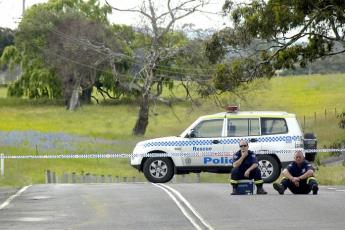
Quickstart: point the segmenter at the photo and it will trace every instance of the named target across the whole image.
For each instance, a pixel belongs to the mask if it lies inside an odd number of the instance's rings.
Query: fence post
[[[77,183],[76,176],[76,172],[72,172],[72,179],[71,179],[73,184]]]
[[[80,183],[85,183],[85,176],[83,171],[80,176]]]
[[[92,183],[97,183],[98,182],[97,177],[96,173],[95,175],[94,173],[92,176]]]
[[[86,173],[86,183],[91,183],[91,177],[90,173]]]
[[[171,182],[172,183],[177,183],[177,175],[175,174],[172,179]]]
[[[0,161],[1,161],[0,165],[1,171],[1,176],[4,177],[4,154],[2,153],[0,154],[1,158]]]
[[[50,170],[46,170],[46,184],[50,184],[51,182],[51,174]]]
[[[52,183],[56,184],[54,183],[58,182],[56,180],[56,173],[54,172],[53,171],[51,175],[52,177]]]
[[[63,172],[63,183],[69,183],[68,177],[68,173],[67,172]]]
[[[325,107],[325,120],[327,116],[327,111]]]
[[[185,181],[186,175],[184,174],[181,175],[182,179],[181,182],[184,183],[185,183]]]
[[[201,182],[200,173],[197,173],[196,176],[196,183],[200,183]]]

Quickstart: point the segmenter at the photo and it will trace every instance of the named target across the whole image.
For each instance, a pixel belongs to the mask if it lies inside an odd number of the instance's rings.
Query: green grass
[[[199,116],[224,111],[212,100],[199,100],[202,106],[192,109],[188,103],[179,103],[172,108],[159,104],[152,106],[149,126],[145,137],[135,137],[131,135],[138,109],[134,103],[113,105],[107,103],[84,106],[75,112],[66,111],[59,101],[34,100],[10,98],[6,98],[6,88],[0,88],[0,130],[5,131],[19,130],[24,131],[33,130],[43,132],[61,132],[74,135],[102,138],[112,140],[119,140],[118,145],[87,143],[77,147],[77,151],[72,153],[96,152],[101,153],[107,151],[130,153],[137,141],[145,139],[179,134]],[[345,130],[338,128],[335,109],[339,112],[344,111],[344,105],[345,94],[343,87],[345,83],[345,75],[328,75],[285,77],[274,78],[270,80],[258,80],[247,86],[241,88],[236,92],[240,97],[229,94],[222,95],[219,99],[223,105],[232,104],[240,104],[242,110],[278,110],[296,113],[306,132],[316,132],[320,147],[329,145],[338,141],[345,140]],[[74,171],[78,173],[85,172],[117,176],[143,177],[128,164],[129,159],[96,160],[92,159],[86,160],[6,160],[6,177],[0,180],[0,185],[17,185],[29,183],[44,183],[44,170],[49,169],[58,173]],[[57,153],[66,154],[71,152],[62,148],[54,149],[47,151],[26,146],[17,146],[13,147],[0,146],[0,152],[8,154],[53,154]],[[202,181],[209,182],[228,182],[228,176],[202,173]],[[320,169],[318,177],[326,176],[321,183],[336,183],[345,184],[344,180],[340,179],[335,182],[327,179],[328,177],[338,178],[325,172],[330,168]],[[345,169],[341,167],[330,171],[338,174]],[[183,98],[182,92],[179,87],[174,93]],[[325,108],[328,113],[325,117]],[[316,121],[313,117],[316,112]]]
[[[7,88],[0,86],[0,99],[3,98],[5,98],[7,94]]]
[[[240,100],[232,97],[223,98],[223,103],[230,103],[235,101],[237,104],[241,104],[241,110],[264,110],[285,111],[296,114],[302,127],[304,128],[304,132],[312,132],[316,133],[319,141],[319,146],[328,146],[338,140],[345,140],[345,130],[339,128],[336,114],[345,111],[345,92],[343,88],[345,84],[345,74],[335,74],[333,75],[292,76],[288,77],[278,77],[274,78],[269,81],[258,81],[257,90],[250,92],[245,95],[245,99]]]
[[[341,86],[345,83],[345,75],[332,75],[328,76],[322,75],[314,75],[312,76],[304,76],[285,77],[275,78],[268,82],[267,85],[269,90],[262,91],[261,97],[252,97],[251,103],[251,107],[256,108],[260,107],[265,110],[273,109],[276,110],[284,110],[295,113],[300,116],[305,115],[308,117],[313,117],[315,111],[320,116],[324,113],[324,109],[326,109],[330,112],[334,112],[334,108],[338,108],[338,111],[344,109],[344,102],[343,104],[344,93]]]
[[[341,165],[337,166],[332,166],[330,167],[320,166],[318,171],[316,173],[316,177],[319,183],[325,185],[345,185],[345,167],[344,165]]]

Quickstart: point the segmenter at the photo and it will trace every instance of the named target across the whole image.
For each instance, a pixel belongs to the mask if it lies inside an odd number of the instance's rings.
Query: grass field
[[[37,131],[45,133],[60,133],[119,141],[115,144],[99,144],[95,142],[76,144],[74,153],[96,152],[100,153],[110,151],[115,152],[130,153],[137,141],[150,138],[180,134],[188,125],[201,115],[215,113],[223,111],[213,100],[200,100],[202,106],[192,109],[189,104],[179,103],[172,108],[158,104],[152,107],[149,126],[145,137],[134,137],[130,134],[135,123],[138,108],[134,105],[120,105],[98,104],[85,106],[74,112],[67,111],[57,102],[48,102],[40,100],[31,101],[24,99],[6,98],[6,88],[0,88],[0,131]],[[237,93],[243,97],[236,97],[231,94],[222,95],[219,100],[224,104],[239,104],[242,110],[273,110],[285,111],[296,113],[305,132],[316,132],[320,147],[328,146],[336,142],[345,141],[345,130],[338,128],[335,112],[344,111],[345,107],[344,101],[345,97],[345,75],[327,75],[284,77],[277,77],[270,80],[261,80],[241,89]],[[76,171],[77,173],[86,172],[108,175],[143,177],[128,165],[128,159],[100,160],[79,160],[6,160],[6,177],[0,180],[0,184],[15,185],[30,183],[44,183],[44,169],[54,170],[58,173]],[[20,146],[0,146],[0,152],[8,154],[36,154],[71,153],[70,148],[60,146],[52,149],[44,149],[24,144]],[[335,176],[324,172],[329,172],[330,168],[318,170],[322,184],[337,183],[345,184],[344,178],[335,182],[323,175]],[[219,182],[228,180],[226,175],[203,174],[202,181]],[[341,172],[345,168],[340,166],[330,171]]]

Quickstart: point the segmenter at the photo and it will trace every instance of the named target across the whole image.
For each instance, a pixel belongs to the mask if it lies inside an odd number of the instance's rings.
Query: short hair
[[[302,154],[303,157],[305,157],[305,155],[303,151],[301,150],[296,150],[294,154],[295,157],[297,154]]]
[[[242,140],[239,141],[239,145],[241,142],[244,142],[248,145],[249,144],[247,140],[242,139]]]

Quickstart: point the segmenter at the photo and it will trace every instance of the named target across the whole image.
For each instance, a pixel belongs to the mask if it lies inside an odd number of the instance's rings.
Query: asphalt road
[[[293,195],[288,192],[282,196],[275,192],[269,183],[264,186],[269,195],[254,195],[230,196],[230,186],[225,184],[169,184],[133,183],[119,183],[115,184],[69,184],[35,185],[27,188],[5,202],[5,198],[0,196],[0,230],[15,229],[35,230],[58,229],[88,229],[92,230],[115,229],[211,229],[345,229],[345,187],[321,187],[318,195]]]

